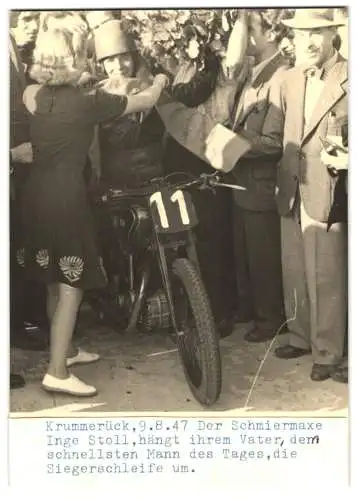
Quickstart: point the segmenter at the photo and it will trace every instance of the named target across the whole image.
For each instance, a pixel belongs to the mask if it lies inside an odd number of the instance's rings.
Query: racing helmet
[[[123,29],[121,21],[117,20],[109,20],[94,30],[94,41],[96,57],[98,61],[102,61],[107,58],[116,55],[131,52],[136,52],[137,50],[133,38]]]

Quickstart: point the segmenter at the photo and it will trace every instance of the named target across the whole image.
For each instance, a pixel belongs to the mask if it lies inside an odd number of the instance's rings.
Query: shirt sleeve
[[[189,82],[174,84],[171,92],[173,99],[184,104],[185,106],[194,108],[202,104],[208,100],[216,88],[220,69],[220,64],[218,58],[209,52],[206,55],[204,68],[200,71],[195,72],[194,76],[190,80]]]
[[[285,77],[285,70],[277,72],[272,81],[270,87],[268,107],[261,134],[246,129],[239,132],[239,135],[243,138],[250,140],[251,144],[251,148],[243,157],[247,159],[259,158],[263,156],[277,156],[277,162],[282,155],[283,147],[283,142],[284,128],[286,109],[286,87],[287,83]]]

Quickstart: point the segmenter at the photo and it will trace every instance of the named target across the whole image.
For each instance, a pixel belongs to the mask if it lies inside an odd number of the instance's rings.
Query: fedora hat
[[[301,9],[296,9],[294,17],[290,19],[286,19],[282,20],[282,23],[287,26],[294,29],[310,29],[328,27],[341,26],[345,23],[341,20],[337,19],[334,14],[334,9],[316,9],[305,8]]]
[[[335,20],[340,22],[341,25],[347,26],[348,24],[348,9],[346,8],[336,8],[335,11]]]

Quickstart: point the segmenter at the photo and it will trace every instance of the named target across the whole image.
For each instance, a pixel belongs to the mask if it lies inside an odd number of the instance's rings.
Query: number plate
[[[150,207],[157,232],[162,233],[178,233],[192,228],[198,224],[198,221],[195,209],[191,196],[187,191],[181,190],[172,190],[165,188],[152,194],[150,198]]]

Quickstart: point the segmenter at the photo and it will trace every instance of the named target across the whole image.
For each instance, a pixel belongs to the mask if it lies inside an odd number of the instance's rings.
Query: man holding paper
[[[301,356],[312,352],[313,361],[311,380],[318,381],[333,377],[342,358],[347,316],[347,224],[343,221],[335,221],[329,225],[337,179],[321,158],[325,139],[342,136],[348,122],[348,87],[347,62],[333,47],[336,29],[340,22],[335,20],[332,9],[297,9],[293,19],[285,20],[285,24],[294,29],[296,54],[300,64],[286,72],[271,88],[270,103],[261,135],[247,130],[241,131],[240,135],[251,141],[251,148],[245,157],[282,154],[278,170],[276,201],[281,216],[283,277],[286,315],[290,332],[282,336],[282,345],[276,349],[276,356],[287,359]],[[238,157],[242,157],[242,152],[238,150]]]
[[[266,134],[273,136],[278,133],[277,127],[281,128],[284,149],[279,171],[277,199],[279,211],[282,216],[282,243],[286,312],[289,317],[297,316],[290,326],[290,333],[275,353],[281,357],[292,357],[312,352],[313,364],[311,375],[312,380],[319,381],[333,376],[342,358],[347,318],[347,228],[346,219],[331,215],[335,208],[335,193],[340,176],[335,176],[322,160],[322,152],[328,139],[340,143],[348,123],[348,85],[347,62],[333,47],[337,27],[343,22],[335,19],[333,9],[301,9],[296,11],[294,19],[286,22],[294,28],[296,51],[302,64],[288,73],[278,90],[275,107],[283,117],[278,119],[274,106],[267,118]]]
[[[207,140],[206,156],[214,168],[226,172],[232,171],[235,181],[247,190],[234,190],[234,224],[238,294],[238,320],[243,321],[253,321],[253,329],[246,334],[245,339],[251,342],[262,342],[272,338],[285,321],[283,304],[280,244],[280,221],[275,201],[275,191],[277,164],[280,154],[279,149],[271,156],[267,156],[264,148],[260,157],[253,159],[244,156],[251,147],[251,143],[239,132],[248,130],[255,134],[261,134],[270,99],[271,85],[280,74],[288,69],[288,61],[279,50],[279,45],[285,34],[285,30],[280,27],[280,19],[285,11],[281,9],[262,9],[249,13],[249,38],[248,55],[255,57],[255,64],[243,90],[237,97],[232,120],[232,131],[221,125],[217,125],[212,131]],[[238,154],[244,158],[238,162]]]

